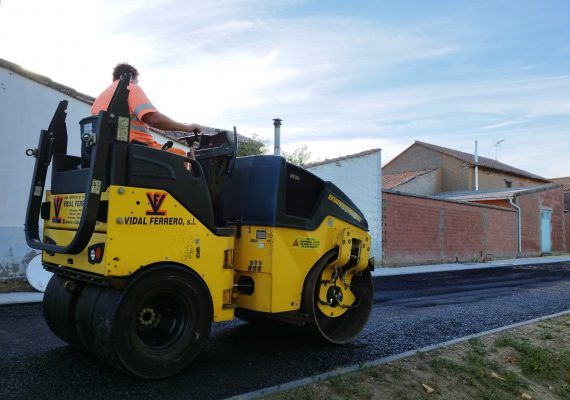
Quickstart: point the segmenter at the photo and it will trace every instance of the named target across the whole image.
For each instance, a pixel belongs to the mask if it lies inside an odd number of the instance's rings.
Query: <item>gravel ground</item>
[[[122,399],[126,398],[149,399],[165,398],[176,399],[220,399],[324,372],[339,367],[375,359],[478,332],[570,309],[570,264],[553,266],[538,266],[387,277],[375,281],[375,303],[369,324],[358,338],[349,345],[335,346],[321,344],[298,330],[283,328],[260,328],[237,321],[215,325],[208,345],[188,369],[174,377],[159,381],[145,381],[124,376],[87,355],[79,353],[53,336],[43,321],[40,305],[0,306],[0,399]]]

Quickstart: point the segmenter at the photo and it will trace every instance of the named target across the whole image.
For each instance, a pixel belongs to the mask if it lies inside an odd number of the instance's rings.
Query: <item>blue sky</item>
[[[117,62],[128,61],[140,68],[142,86],[159,110],[179,120],[226,128],[236,125],[242,134],[254,133],[271,140],[273,133],[272,118],[283,118],[282,146],[290,151],[306,143],[315,160],[346,155],[373,148],[382,148],[384,164],[417,140],[472,153],[477,139],[480,154],[545,177],[570,176],[570,1],[469,1],[212,0],[207,2],[183,0],[153,1],[101,0],[1,0],[0,13],[0,57],[94,96],[108,84],[110,71]]]

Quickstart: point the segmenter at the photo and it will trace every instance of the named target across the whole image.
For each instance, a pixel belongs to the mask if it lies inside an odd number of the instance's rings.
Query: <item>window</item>
[[[310,218],[313,210],[323,189],[323,181],[319,178],[303,169],[287,163],[286,172],[286,183],[285,210],[286,214],[297,217]]]

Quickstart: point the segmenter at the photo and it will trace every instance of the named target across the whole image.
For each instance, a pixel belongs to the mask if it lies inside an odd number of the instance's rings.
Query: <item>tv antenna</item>
[[[494,144],[495,148],[495,160],[498,160],[498,148],[499,148],[501,143],[505,141],[505,139],[502,139],[498,141]]]

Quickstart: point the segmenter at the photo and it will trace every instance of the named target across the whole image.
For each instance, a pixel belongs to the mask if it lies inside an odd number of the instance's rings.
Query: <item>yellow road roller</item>
[[[48,327],[62,340],[131,375],[152,379],[168,377],[188,366],[206,342],[212,323],[240,317],[245,320],[273,319],[311,330],[327,342],[345,344],[361,332],[369,317],[373,301],[371,240],[363,214],[339,188],[276,155],[236,157],[237,134],[223,131],[184,138],[194,149],[187,158],[129,141],[128,83],[131,76],[123,75],[107,110],[80,121],[81,156],[67,155],[66,101],[61,101],[47,130],[41,130],[38,148],[26,150],[36,160],[29,196],[25,226],[26,240],[31,248],[41,250],[44,269],[54,273],[44,294],[43,309]],[[51,182],[45,181],[50,170]]]

